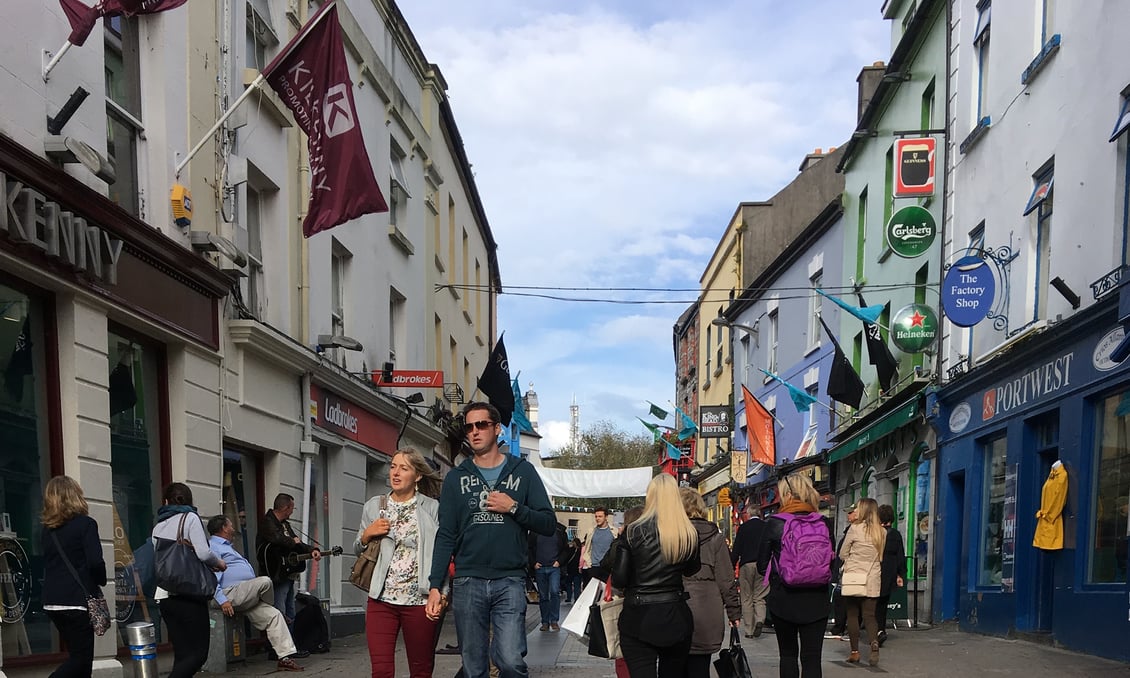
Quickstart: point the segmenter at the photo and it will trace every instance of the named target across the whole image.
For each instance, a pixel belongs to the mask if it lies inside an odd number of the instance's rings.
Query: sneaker
[[[304,671],[304,667],[298,665],[292,658],[289,657],[278,660],[277,664],[277,668],[279,671],[298,672]]]
[[[763,622],[756,622],[752,635],[755,639],[761,636],[763,628]]]
[[[549,630],[549,624],[544,623],[540,625],[540,631],[545,632]]]
[[[879,647],[883,646],[887,639],[887,632],[884,630],[880,631],[877,637]]]
[[[824,639],[839,639],[840,635],[835,633],[831,631],[826,631],[824,635]]]
[[[558,623],[554,622],[550,624],[550,630],[553,631],[560,631],[560,627]]]
[[[840,641],[846,642],[850,641],[850,636],[846,633],[842,635],[839,638]]]
[[[449,644],[442,648],[438,649],[434,652],[438,655],[457,655],[461,654],[461,648],[457,645],[453,645]]]

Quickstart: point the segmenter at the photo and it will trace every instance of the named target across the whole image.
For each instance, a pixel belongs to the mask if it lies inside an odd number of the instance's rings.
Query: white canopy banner
[[[534,465],[549,495],[553,497],[586,498],[601,498],[645,496],[647,488],[654,474],[654,467],[645,467],[604,470],[578,470],[550,468]]]

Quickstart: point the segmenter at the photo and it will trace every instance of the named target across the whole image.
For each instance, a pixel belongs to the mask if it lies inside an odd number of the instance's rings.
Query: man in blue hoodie
[[[441,587],[453,556],[456,576],[453,586],[452,601],[465,678],[488,678],[492,659],[502,678],[525,678],[529,675],[524,658],[526,653],[525,618],[527,602],[525,592],[528,532],[553,536],[557,522],[545,488],[531,463],[499,451],[500,417],[498,410],[488,403],[472,402],[463,409],[465,436],[473,456],[445,475],[441,493],[438,530],[435,543],[426,613],[435,619],[442,612]]]

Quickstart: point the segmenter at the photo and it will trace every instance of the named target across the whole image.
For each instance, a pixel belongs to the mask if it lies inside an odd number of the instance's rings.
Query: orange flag
[[[770,412],[760,403],[746,387],[742,385],[743,398],[745,405],[747,435],[750,442],[751,463],[763,463],[771,466],[775,466],[775,438],[774,419]]]

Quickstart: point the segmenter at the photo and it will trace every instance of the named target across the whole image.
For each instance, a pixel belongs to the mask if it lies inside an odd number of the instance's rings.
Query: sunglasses
[[[486,430],[496,425],[496,422],[488,420],[481,420],[474,422],[468,422],[464,424],[464,431],[469,434],[473,429]]]

